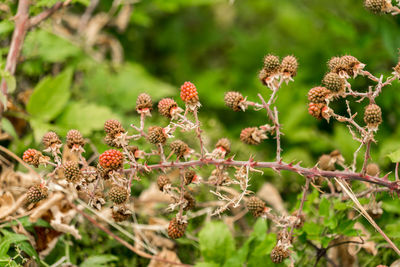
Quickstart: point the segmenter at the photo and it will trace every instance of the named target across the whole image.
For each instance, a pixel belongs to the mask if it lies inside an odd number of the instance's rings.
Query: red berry
[[[193,83],[186,81],[181,87],[181,91],[180,96],[181,98],[184,102],[195,103],[199,100],[197,91],[196,87]]]
[[[25,151],[23,155],[23,160],[27,163],[36,167],[38,167],[39,163],[39,160],[42,155],[43,154],[39,151],[34,149],[29,149]]]
[[[123,163],[123,154],[119,151],[114,149],[110,149],[102,153],[99,158],[99,162],[101,167],[111,169],[116,170],[121,168]]]

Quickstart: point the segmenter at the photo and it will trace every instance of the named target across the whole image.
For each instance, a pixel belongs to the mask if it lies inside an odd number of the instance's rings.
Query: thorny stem
[[[5,67],[5,71],[11,73],[9,74],[14,75],[18,61],[21,49],[22,48],[27,31],[38,24],[42,21],[49,17],[56,11],[60,8],[68,5],[72,0],[68,0],[64,2],[59,2],[54,5],[36,16],[29,19],[29,14],[30,0],[19,0],[18,5],[17,12],[14,18],[15,26],[11,41],[10,47]],[[3,78],[1,84],[1,93],[6,97],[8,93],[7,83]],[[0,118],[2,115],[2,113],[5,108],[0,102]]]
[[[399,181],[399,176],[398,172],[399,166],[399,162],[396,162],[395,171],[395,181]]]
[[[370,139],[367,141],[365,154],[364,159],[362,170],[362,174],[366,174],[366,169],[368,161],[370,157],[370,149],[371,145],[371,141]]]
[[[306,200],[307,195],[310,183],[310,179],[306,179],[306,181],[305,185],[303,189],[303,193],[299,208],[297,212],[297,218],[300,219],[304,205],[304,204]],[[291,228],[290,237],[293,233],[294,229],[294,227]]]
[[[400,191],[400,184],[395,181],[387,181],[387,174],[381,178],[361,174],[363,173],[352,172],[347,170],[343,171],[329,171],[321,170],[315,167],[313,168],[306,168],[302,167],[298,164],[286,163],[281,161],[279,162],[260,162],[254,161],[250,164],[252,168],[269,168],[275,171],[281,171],[283,170],[297,173],[308,178],[319,177],[324,177],[332,179],[335,178],[341,178],[345,180],[358,180],[364,182],[375,184],[386,187],[394,191]],[[137,165],[138,170],[145,170],[150,171],[155,169],[178,168],[186,168],[196,166],[213,165],[220,166],[218,165],[231,166],[245,166],[249,164],[248,161],[237,161],[230,159],[204,159],[200,160],[195,160],[183,162],[164,162],[157,164],[143,166],[145,165],[140,164]],[[129,172],[131,169],[125,169],[124,172]]]

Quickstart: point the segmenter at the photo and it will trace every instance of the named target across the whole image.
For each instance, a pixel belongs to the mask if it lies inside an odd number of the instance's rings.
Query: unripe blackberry
[[[331,72],[325,75],[322,82],[326,87],[326,88],[335,93],[342,92],[344,88],[345,84],[345,83],[344,79],[340,77],[337,73]]]
[[[170,221],[167,232],[168,232],[168,236],[173,239],[176,239],[182,237],[185,233],[187,227],[187,223],[181,222],[178,221],[177,218],[175,218]]]
[[[42,153],[40,151],[33,149],[29,149],[24,152],[23,157],[22,157],[25,162],[36,167],[38,167],[40,162],[40,158],[42,157]]]
[[[167,137],[163,128],[158,126],[150,126],[148,130],[147,140],[152,144],[165,144]]]
[[[185,185],[187,185],[193,182],[193,181],[196,177],[196,173],[195,171],[190,169],[186,169],[184,172],[184,179]]]
[[[368,127],[368,128],[375,129],[381,124],[382,120],[382,114],[381,109],[378,105],[374,104],[368,104],[370,105],[366,106],[364,113],[364,120]]]
[[[168,117],[166,118],[171,118],[171,111],[173,108],[177,108],[177,104],[173,99],[169,98],[165,98],[159,101],[158,106],[159,113],[163,116]]]
[[[104,139],[104,143],[108,145],[109,146],[117,148],[121,148],[122,146],[122,145],[115,142],[114,139],[115,139],[113,135],[109,134],[107,134]]]
[[[325,101],[330,94],[332,92],[327,89],[328,88],[322,87],[315,87],[311,89],[310,89],[308,93],[308,99],[310,102],[317,103],[325,103]]]
[[[219,139],[215,146],[215,148],[221,148],[225,150],[226,154],[229,154],[231,150],[231,141],[230,143],[229,139],[225,138],[220,138],[222,139]]]
[[[378,176],[380,172],[380,170],[379,166],[375,163],[369,163],[366,167],[366,173],[371,176]]]
[[[151,96],[145,93],[141,93],[137,98],[136,103],[136,109],[138,112],[143,109],[147,109],[152,110],[152,101]]]
[[[322,103],[309,103],[309,105],[308,110],[309,114],[318,119],[320,119],[322,118],[322,114],[323,110],[326,106],[326,104]]]
[[[330,155],[324,154],[319,159],[318,163],[318,167],[322,170],[328,171],[332,171],[335,170],[334,163]]]
[[[244,101],[244,97],[239,92],[235,92],[231,91],[233,92],[228,92],[225,94],[224,101],[226,105],[227,106],[236,112],[241,111],[243,110],[241,106],[239,105]]]
[[[114,149],[110,149],[102,153],[99,158],[99,162],[100,166],[106,169],[110,169],[115,170],[122,168],[123,162],[123,154],[119,151]]]
[[[186,211],[194,209],[196,205],[196,201],[195,200],[191,194],[187,192],[184,193],[184,198],[187,202],[185,208],[184,206],[184,211]]]
[[[68,132],[66,137],[67,141],[67,145],[70,149],[71,148],[75,146],[83,147],[84,145],[84,140],[82,134],[77,130],[73,129]]]
[[[275,246],[271,252],[270,256],[272,261],[275,263],[279,263],[283,262],[284,259],[288,258],[290,254],[288,249],[286,249],[283,245],[279,244]]]
[[[346,55],[341,57],[341,61],[342,61],[346,69],[346,72],[351,76],[355,75],[354,74],[354,71],[357,66],[361,63],[358,59],[353,56],[349,55]]]
[[[197,103],[199,100],[198,93],[196,87],[193,83],[186,81],[181,87],[181,89],[180,96],[183,101],[187,103]]]
[[[258,128],[254,127],[250,127],[242,130],[240,136],[240,140],[246,144],[255,145],[257,145],[261,143],[261,140],[256,140],[254,137],[255,134],[257,134]]]
[[[110,178],[110,171],[111,171],[113,170],[109,168],[105,168],[100,165],[100,163],[98,163],[96,168],[98,177],[100,177],[104,179],[105,180],[111,179]]]
[[[73,161],[66,161],[62,166],[66,180],[73,183],[78,182],[81,178],[81,174],[79,166],[77,162]]]
[[[255,196],[251,196],[246,203],[246,205],[248,209],[253,215],[255,217],[260,217],[263,213],[265,209],[265,204],[262,200]]]
[[[340,57],[333,57],[328,61],[327,66],[328,64],[328,70],[329,68],[330,72],[336,72],[336,71],[341,64],[341,60]]]
[[[27,192],[27,201],[30,203],[36,203],[43,199],[47,198],[48,194],[48,189],[42,185],[36,185],[31,187],[30,187]]]
[[[113,185],[108,193],[108,196],[110,200],[116,204],[121,204],[125,202],[128,198],[128,191],[124,187],[117,185]]]
[[[165,175],[161,174],[157,179],[157,184],[159,188],[160,191],[164,191],[164,187],[171,184],[171,182],[169,178]]]
[[[119,121],[112,119],[111,120],[107,120],[104,124],[104,130],[107,134],[111,134],[115,132],[115,131],[119,129],[123,129],[122,125]]]
[[[179,158],[183,157],[184,156],[188,153],[190,149],[188,145],[184,142],[180,140],[175,140],[170,144],[170,148],[173,153]]]
[[[277,71],[279,69],[280,65],[279,57],[271,54],[265,56],[264,61],[264,67],[265,71],[269,73],[273,73]]]
[[[289,55],[285,57],[284,57],[281,64],[280,69],[281,67],[281,72],[290,76],[291,77],[292,77],[296,76],[297,72],[298,64],[297,60],[293,55]]]
[[[46,149],[47,148],[52,147],[54,145],[60,145],[62,143],[60,139],[56,133],[51,131],[45,134],[42,139],[42,142]]]
[[[365,8],[374,13],[379,13],[383,11],[386,6],[386,0],[365,0],[364,3]]]

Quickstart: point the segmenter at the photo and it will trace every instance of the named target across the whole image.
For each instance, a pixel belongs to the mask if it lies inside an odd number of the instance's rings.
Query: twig
[[[80,210],[75,204],[71,203],[69,204],[79,213],[84,217],[93,225],[106,233],[111,237],[124,246],[136,254],[142,257],[170,264],[182,266],[193,266],[191,265],[174,262],[154,256],[151,255],[136,248],[118,236],[113,233],[107,228],[99,223],[94,219],[83,211]]]

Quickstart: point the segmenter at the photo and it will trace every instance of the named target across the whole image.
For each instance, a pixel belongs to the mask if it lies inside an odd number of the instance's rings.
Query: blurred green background
[[[277,103],[284,134],[282,140],[284,161],[301,160],[304,166],[313,166],[320,155],[339,148],[347,162],[351,162],[353,153],[358,145],[352,138],[345,125],[335,122],[318,121],[307,113],[307,93],[310,88],[318,86],[327,70],[326,62],[333,56],[351,54],[367,65],[366,69],[375,75],[387,77],[398,62],[398,49],[400,45],[400,16],[374,15],[364,9],[361,0],[330,1],[326,0],[235,0],[153,0],[134,2],[125,30],[120,30],[114,23],[108,23],[101,31],[114,42],[114,51],[104,52],[104,58],[96,59],[96,53],[101,52],[101,47],[87,45],[83,36],[75,37],[71,24],[55,19],[28,33],[16,74],[17,88],[14,94],[16,108],[8,111],[2,127],[14,137],[13,141],[2,142],[19,155],[29,146],[38,147],[42,134],[49,130],[55,130],[62,136],[71,128],[78,129],[98,147],[100,152],[105,150],[102,127],[106,119],[119,118],[128,130],[130,123],[139,123],[135,108],[136,96],[143,92],[150,94],[156,104],[163,97],[172,97],[183,107],[183,103],[179,98],[179,87],[185,81],[192,81],[197,87],[201,103],[200,116],[205,132],[207,146],[210,150],[219,138],[225,136],[232,140],[236,159],[245,159],[254,154],[258,160],[274,160],[276,143],[271,138],[258,147],[245,146],[238,141],[241,128],[268,123],[264,111],[251,111],[236,113],[225,107],[223,100],[225,92],[233,90],[248,96],[250,101],[258,101],[257,92],[268,97],[269,91],[257,79],[265,54],[272,53],[282,57],[292,54],[298,58],[299,68],[295,81],[283,86],[279,92]],[[386,154],[399,148],[400,83],[396,82],[386,88],[376,102],[382,107],[384,120],[376,137],[378,144],[372,146],[372,159],[386,170],[394,169]],[[264,181],[273,179],[291,210],[303,180],[294,174],[285,174],[283,179],[267,172],[263,179],[253,178],[252,189],[256,190]],[[4,64],[13,27],[9,13],[0,13],[1,64]],[[365,91],[372,83],[363,76],[350,81],[354,90]],[[88,1],[75,1],[68,11],[74,14],[82,14]],[[363,124],[362,115],[367,99],[360,103],[351,102],[352,111],[360,113],[356,120]],[[112,1],[100,1],[94,13],[109,12]],[[56,1],[37,0],[31,12],[35,13]],[[154,112],[147,124],[167,125],[167,121]],[[338,113],[346,115],[344,100],[332,105]],[[70,30],[71,34],[56,32],[57,23]],[[197,142],[188,136],[186,140],[193,147],[197,147]],[[17,6],[11,1],[6,1],[14,14]],[[28,124],[16,124],[16,118],[26,120]],[[123,54],[123,61],[118,63],[115,57]],[[114,12],[116,17],[124,8],[120,7]],[[24,92],[31,96],[25,100]]]

